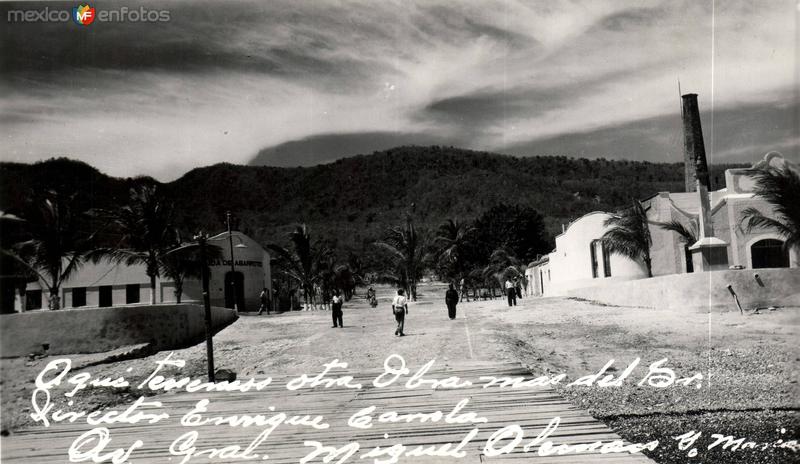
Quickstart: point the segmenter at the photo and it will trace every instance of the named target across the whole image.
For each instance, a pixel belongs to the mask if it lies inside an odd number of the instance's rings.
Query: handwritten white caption
[[[70,399],[87,388],[132,389],[130,383],[122,376],[115,378],[94,378],[87,371],[70,375],[72,364],[68,358],[50,361],[37,377],[31,398],[34,420],[49,428],[54,423],[84,421],[93,428],[76,438],[67,451],[69,461],[122,464],[130,461],[133,452],[145,445],[140,439],[124,447],[111,448],[111,430],[105,425],[120,424],[155,424],[170,418],[161,402],[141,396],[123,410],[72,411],[73,400],[67,402],[68,409],[57,409],[51,398],[51,390],[59,386],[66,390],[64,396]],[[202,398],[180,417],[179,424],[189,430],[173,440],[167,450],[170,455],[180,457],[180,464],[184,464],[195,458],[251,460],[268,460],[270,456],[258,452],[264,441],[280,427],[298,427],[313,430],[327,430],[332,426],[322,414],[286,414],[269,405],[264,413],[219,416],[209,413],[210,399]],[[410,447],[399,443],[381,447],[363,448],[356,440],[339,447],[312,440],[304,440],[303,447],[310,448],[298,462],[304,464],[316,459],[328,462],[344,463],[357,454],[360,459],[372,459],[375,464],[394,464],[402,458],[427,457],[462,458],[467,455],[465,448],[480,432],[478,425],[490,422],[477,412],[467,410],[470,398],[463,398],[448,411],[400,413],[396,411],[378,412],[377,406],[369,406],[354,412],[343,426],[360,430],[371,429],[375,424],[418,423],[474,425],[458,443]],[[566,374],[546,375],[532,378],[483,376],[474,381],[455,376],[436,378],[429,373],[436,361],[431,360],[413,373],[401,356],[394,354],[385,359],[382,372],[370,381],[375,390],[397,385],[407,390],[424,389],[462,389],[475,386],[485,389],[519,389],[557,385],[566,382]],[[537,435],[526,442],[525,431],[517,424],[508,425],[493,432],[485,442],[482,455],[491,457],[514,452],[517,448],[527,453],[533,450],[541,456],[594,452],[607,453],[637,453],[658,448],[659,441],[629,444],[616,440],[577,444],[556,444],[550,439],[561,423],[560,417],[554,417]],[[160,392],[239,392],[262,391],[273,385],[272,377],[211,383],[199,379],[166,377],[162,373],[166,367],[183,368],[186,361],[177,359],[170,353],[163,359],[155,361],[156,366],[150,374],[133,388],[141,391]],[[348,364],[336,359],[324,365],[322,371],[314,375],[303,374],[287,381],[282,387],[290,391],[317,388],[338,388],[362,390],[364,386],[349,375],[336,375],[333,371],[347,368]],[[688,377],[680,377],[665,364],[669,361],[665,358],[652,363],[635,385],[654,388],[685,387],[702,388],[703,374],[696,373]],[[205,426],[252,427],[260,429],[258,435],[246,446],[237,445],[200,449],[200,428]],[[614,363],[613,359],[597,372],[565,384],[571,386],[619,387],[634,380],[630,377],[642,360],[636,358],[618,375],[606,374]],[[771,446],[798,449],[795,441],[755,444],[744,439],[714,434],[712,446],[733,450]],[[674,437],[680,449],[696,453],[693,446],[701,434],[693,431]]]

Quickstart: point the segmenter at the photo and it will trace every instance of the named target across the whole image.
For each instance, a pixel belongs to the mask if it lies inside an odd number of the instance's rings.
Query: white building
[[[662,192],[642,201],[651,223],[649,227],[653,244],[650,251],[652,274],[656,276],[693,272],[735,269],[755,269],[800,267],[800,258],[796,252],[791,253],[783,247],[783,239],[771,229],[756,229],[748,232],[742,224],[743,211],[748,208],[755,208],[768,216],[775,214],[771,205],[753,193],[754,183],[749,174],[768,165],[789,169],[798,169],[775,153],[771,153],[748,169],[730,169],[725,172],[726,188],[708,193],[708,220],[711,234],[707,239],[713,240],[714,262],[708,262],[706,254],[692,253],[693,243],[684,243],[676,233],[664,229],[656,224],[676,220],[688,227],[702,223],[700,197],[696,192]],[[556,239],[556,248],[548,255],[532,263],[526,273],[534,295],[552,296],[565,295],[569,290],[593,287],[621,281],[645,278],[647,274],[643,263],[633,261],[617,254],[610,254],[603,247],[601,239],[607,228],[603,225],[610,213],[594,212],[575,220]]]
[[[556,237],[556,249],[544,258],[534,262],[526,274],[533,277],[532,283],[534,290],[533,295],[559,295],[570,289],[593,286],[611,281],[630,280],[645,277],[646,273],[643,265],[620,255],[609,253],[600,240],[608,228],[603,223],[612,215],[604,212],[593,212],[585,215],[569,224],[563,233]]]
[[[209,284],[211,305],[216,306],[234,308],[234,302],[240,311],[257,310],[260,304],[259,295],[264,287],[272,290],[269,253],[259,244],[244,234],[234,231],[230,235],[226,232],[209,238],[209,243],[218,246],[221,250],[223,259],[210,263],[211,274]],[[96,264],[85,262],[74,275],[62,285],[60,292],[61,304],[64,308],[97,307],[108,307],[122,305],[149,304],[151,295],[150,279],[146,274],[144,265],[126,265],[105,260]],[[48,292],[41,282],[28,283],[24,299],[17,295],[14,311],[35,310],[47,307]],[[174,282],[162,276],[156,279],[156,303],[176,302]],[[184,282],[181,302],[202,302],[202,287],[199,279],[186,278]],[[231,250],[233,254],[233,272],[231,268]]]

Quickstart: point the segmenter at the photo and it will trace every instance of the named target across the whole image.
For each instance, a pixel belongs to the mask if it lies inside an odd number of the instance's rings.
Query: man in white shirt
[[[402,288],[397,290],[397,294],[394,299],[392,304],[392,308],[397,324],[397,328],[395,332],[395,336],[404,336],[403,332],[405,316],[408,312],[408,308],[407,299],[404,295],[404,291]]]
[[[508,302],[508,306],[516,306],[516,288],[515,284],[510,280],[512,279],[507,279],[505,283],[505,287],[507,295]]]
[[[338,289],[334,290],[334,295],[332,299],[332,310],[333,328],[337,328],[337,323],[339,328],[343,328],[343,324],[342,320],[343,316],[343,309],[344,297],[340,293]]]

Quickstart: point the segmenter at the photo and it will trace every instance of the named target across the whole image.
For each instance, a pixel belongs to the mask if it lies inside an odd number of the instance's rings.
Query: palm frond
[[[652,245],[652,239],[649,228],[649,222],[646,211],[640,201],[634,200],[630,207],[610,217],[604,221],[604,226],[609,227],[601,239],[609,252],[621,255],[633,260],[641,260],[646,264],[648,276],[652,275],[650,264],[650,249]]]
[[[747,208],[742,214],[742,222],[748,232],[758,228],[773,229],[785,239],[784,245],[793,248],[800,246],[800,174],[787,166],[781,168],[769,167],[753,171],[750,175],[755,183],[754,194],[770,204],[775,213],[774,217],[765,214],[754,208]]]
[[[756,208],[751,207],[742,211],[742,220],[745,226],[746,233],[749,233],[756,229],[762,228],[765,229],[772,229],[785,238],[792,235],[792,231],[789,225],[785,224],[777,219],[766,216]]]
[[[657,222],[655,224],[665,230],[677,233],[684,244],[692,244],[697,242],[698,238],[698,230],[695,222],[691,221],[689,225],[685,226],[682,222],[673,219],[673,220],[666,222]]]

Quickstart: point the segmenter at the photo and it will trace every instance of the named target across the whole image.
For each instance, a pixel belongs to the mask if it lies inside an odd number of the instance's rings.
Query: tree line
[[[162,196],[156,185],[144,184],[130,189],[127,201],[115,208],[88,208],[77,201],[76,193],[64,194],[52,189],[29,197],[19,214],[3,213],[0,217],[3,232],[0,252],[4,260],[4,273],[16,276],[15,283],[21,294],[29,281],[40,281],[47,289],[49,310],[61,309],[60,288],[88,262],[96,263],[105,260],[130,266],[143,265],[150,282],[151,305],[156,303],[156,279],[162,276],[173,280],[176,302],[181,303],[184,279],[200,278],[203,272],[209,272],[207,262],[221,257],[221,250],[214,246],[205,247],[204,260],[200,259],[200,244],[186,237],[173,223],[173,205]]]
[[[342,262],[337,262],[331,241],[313,238],[310,228],[306,224],[298,225],[288,236],[289,246],[272,244],[268,247],[274,252],[277,272],[289,286],[288,290],[300,289],[305,305],[315,306],[327,303],[334,288],[342,291],[346,299],[352,298],[358,285],[381,283],[391,284],[404,289],[412,300],[416,300],[418,283],[425,277],[455,284],[459,289],[468,289],[476,298],[480,291],[495,295],[500,292],[506,279],[524,279],[524,273],[529,262],[552,249],[552,241],[546,233],[544,219],[535,209],[518,205],[499,204],[489,209],[474,221],[444,220],[435,229],[417,225],[413,205],[385,229],[381,237],[370,244],[361,256],[350,252]]]
[[[270,251],[278,280],[277,285],[287,291],[301,290],[305,305],[327,304],[334,290],[339,289],[348,300],[354,295],[358,286],[374,283],[389,283],[405,288],[412,299],[416,299],[418,282],[425,276],[459,284],[476,292],[478,288],[494,292],[507,277],[523,277],[527,262],[551,249],[551,240],[546,234],[544,219],[535,209],[518,205],[499,204],[489,209],[474,221],[445,220],[434,230],[416,225],[413,206],[393,223],[360,255],[351,251],[343,255],[331,238],[315,238],[306,224],[297,225],[284,240],[264,244]],[[180,303],[184,279],[200,277],[202,272],[208,272],[208,263],[221,257],[222,250],[214,246],[201,263],[197,242],[174,224],[174,204],[165,197],[157,185],[146,183],[130,189],[125,203],[113,208],[88,208],[77,200],[75,194],[62,194],[52,189],[30,197],[17,214],[3,213],[0,217],[3,227],[1,250],[7,270],[20,277],[16,283],[22,293],[28,281],[38,280],[46,287],[50,310],[62,307],[59,294],[63,284],[76,274],[85,263],[105,260],[126,265],[143,265],[150,282],[151,305],[156,303],[156,284],[159,276],[173,280],[176,301]]]

